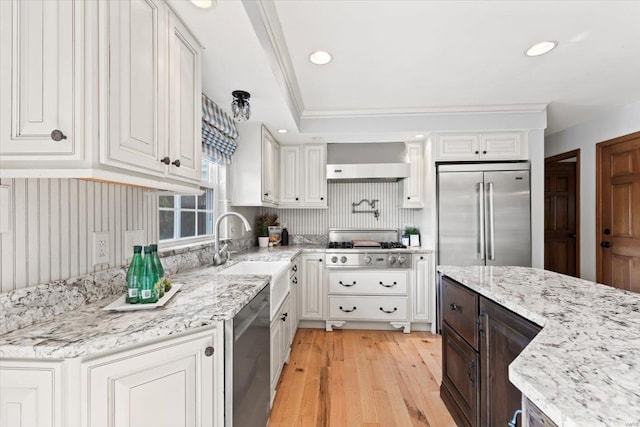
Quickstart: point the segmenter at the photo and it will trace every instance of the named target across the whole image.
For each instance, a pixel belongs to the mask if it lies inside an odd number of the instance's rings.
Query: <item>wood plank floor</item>
[[[290,362],[284,369],[278,385],[276,396],[268,427],[315,426],[355,427],[422,426],[441,427],[456,426],[439,395],[439,387],[441,380],[441,337],[427,332],[413,332],[407,335],[397,331],[338,330],[328,333],[319,329],[299,329],[294,340]]]

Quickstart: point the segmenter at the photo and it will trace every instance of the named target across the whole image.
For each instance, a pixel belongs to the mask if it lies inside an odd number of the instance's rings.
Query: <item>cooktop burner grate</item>
[[[373,242],[367,245],[359,244],[355,246],[353,241],[345,241],[343,242],[329,242],[328,247],[330,249],[361,249],[371,248],[378,249],[406,249],[406,246],[398,242]]]

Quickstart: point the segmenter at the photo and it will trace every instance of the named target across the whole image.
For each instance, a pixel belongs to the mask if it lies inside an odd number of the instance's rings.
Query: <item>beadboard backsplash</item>
[[[65,279],[125,264],[124,231],[143,229],[146,242],[157,242],[157,197],[147,195],[143,189],[129,186],[72,179],[3,179],[0,184],[10,186],[10,232],[0,233],[0,291],[4,292],[48,282]],[[110,263],[94,267],[92,263],[93,232],[109,232]]]
[[[368,183],[328,183],[328,209],[285,209],[265,208],[265,212],[278,213],[280,224],[287,226],[290,234],[326,234],[328,228],[396,228],[401,229],[406,225],[414,225],[418,223],[418,215],[422,215],[422,210],[399,208],[400,202],[400,183],[390,182],[372,182]],[[352,213],[352,203],[358,203],[363,199],[375,199],[379,200],[376,204],[380,214],[377,220],[372,213]],[[372,210],[366,202],[358,206],[355,210]]]

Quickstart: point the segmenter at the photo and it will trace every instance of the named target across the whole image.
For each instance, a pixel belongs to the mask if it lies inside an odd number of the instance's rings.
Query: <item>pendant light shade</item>
[[[250,93],[245,91],[240,90],[236,90],[232,92],[233,99],[231,108],[234,119],[241,121],[249,119],[251,111],[249,101],[250,97]]]

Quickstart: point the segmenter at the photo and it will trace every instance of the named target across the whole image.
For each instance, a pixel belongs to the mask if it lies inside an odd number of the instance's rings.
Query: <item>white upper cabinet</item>
[[[436,161],[463,161],[486,160],[524,160],[528,159],[528,146],[526,136],[521,132],[506,132],[502,133],[464,134],[446,134],[436,135]]]
[[[327,206],[326,156],[326,144],[303,144],[299,145],[284,145],[280,147],[280,197],[279,206],[289,208],[321,208]]]
[[[301,145],[282,145],[280,149],[280,205],[298,205],[302,199],[300,178],[300,153]]]
[[[101,159],[103,163],[119,166],[123,164],[134,170],[141,169],[163,174],[165,170],[165,164],[160,161],[167,154],[165,150],[167,139],[164,116],[167,103],[166,83],[166,55],[159,55],[166,51],[166,31],[161,30],[167,26],[166,4],[151,0],[130,0],[126,1],[105,2],[105,39],[109,41],[108,84],[108,114],[104,124],[107,129],[108,139],[106,155]]]
[[[320,145],[303,145],[304,155],[304,204],[309,207],[327,207],[327,191],[326,168],[326,144]]]
[[[201,49],[198,43],[188,30],[172,11],[169,11],[169,66],[168,70],[169,92],[169,155],[172,163],[168,170],[170,174],[196,181],[200,180],[202,146],[201,141],[202,118],[201,113]]]
[[[55,158],[61,160],[77,159],[80,154],[77,139],[82,127],[80,111],[79,93],[82,89],[82,27],[80,23],[84,8],[83,2],[59,1],[28,1],[10,0],[0,2],[0,99],[0,156],[14,160]]]
[[[230,167],[231,173],[231,204],[237,206],[275,206],[278,201],[279,185],[279,144],[264,126],[259,123],[251,122],[242,122],[237,124],[239,135],[238,145]]]
[[[424,207],[423,182],[425,178],[424,173],[424,151],[422,142],[409,142],[405,143],[410,166],[410,173],[409,177],[404,179],[403,186],[403,195],[402,208],[420,208]]]
[[[130,0],[95,2],[73,1],[0,1],[0,114],[0,178],[85,178],[191,193],[199,191],[201,164],[201,47],[163,0]]]

